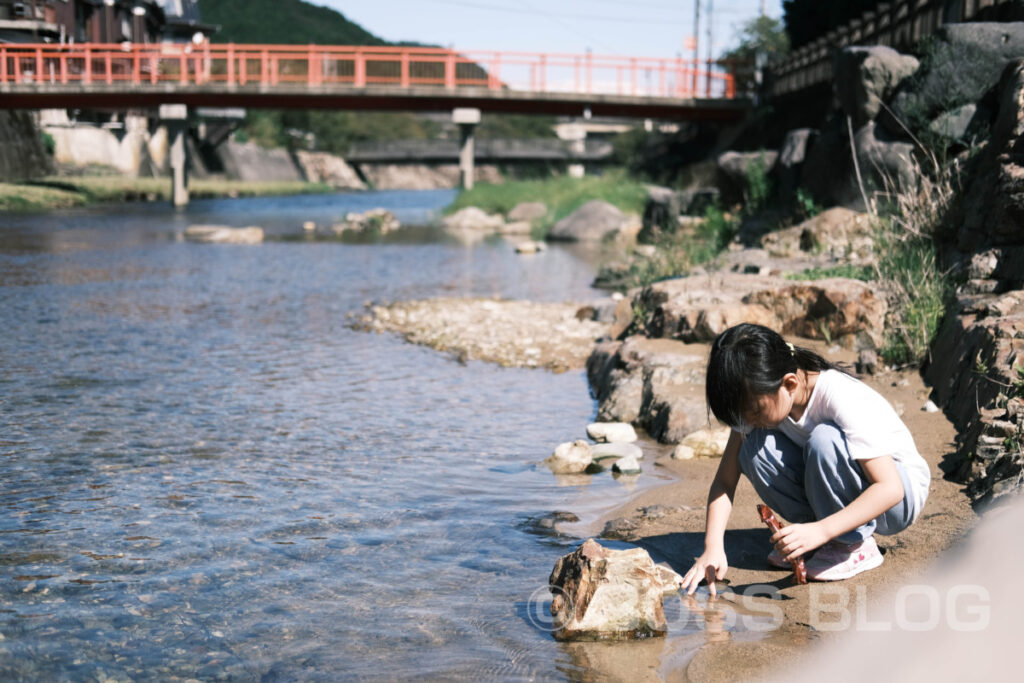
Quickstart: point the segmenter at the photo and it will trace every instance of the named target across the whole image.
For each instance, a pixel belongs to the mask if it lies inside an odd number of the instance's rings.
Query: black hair
[[[706,384],[706,396],[709,409],[720,422],[736,428],[744,424],[743,413],[758,396],[776,393],[782,384],[785,375],[800,370],[816,372],[832,369],[847,372],[843,368],[826,360],[811,350],[789,344],[775,331],[757,324],[741,323],[720,333],[713,342],[707,369]]]

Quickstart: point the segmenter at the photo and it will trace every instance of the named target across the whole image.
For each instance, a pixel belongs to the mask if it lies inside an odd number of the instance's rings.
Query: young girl
[[[771,537],[774,548],[767,561],[775,566],[788,567],[790,561],[815,551],[805,563],[809,580],[839,581],[880,565],[884,561],[871,534],[895,535],[918,518],[929,492],[930,468],[918,452],[907,428],[884,397],[808,349],[793,346],[772,330],[759,325],[741,324],[722,332],[714,341],[707,369],[706,392],[708,404],[715,416],[733,429],[708,497],[704,551],[683,579],[683,586],[691,595],[708,573],[722,580],[728,568],[723,539],[740,473],[746,475],[763,501],[790,524]]]

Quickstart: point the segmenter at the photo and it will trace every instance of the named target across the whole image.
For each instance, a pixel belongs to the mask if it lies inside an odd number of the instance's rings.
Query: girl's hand
[[[728,563],[723,550],[710,551],[706,550],[700,557],[696,558],[694,564],[683,578],[681,588],[686,591],[686,595],[693,595],[702,579],[709,578],[708,585],[712,596],[717,595],[714,580],[720,580],[724,578],[728,569]]]
[[[783,528],[772,536],[770,540],[787,562],[791,562],[828,542],[830,539],[819,522],[800,524],[792,524]]]

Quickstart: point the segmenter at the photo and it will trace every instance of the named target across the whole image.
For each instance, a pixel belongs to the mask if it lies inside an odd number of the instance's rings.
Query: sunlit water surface
[[[556,374],[458,361],[393,337],[355,331],[348,326],[367,301],[439,296],[492,296],[560,301],[593,299],[594,255],[562,247],[524,259],[501,239],[465,244],[424,229],[396,239],[349,243],[295,239],[306,219],[325,225],[349,212],[385,205],[405,223],[424,223],[453,197],[450,192],[381,192],[346,195],[194,202],[186,213],[171,214],[163,205],[134,205],[0,219],[0,654],[0,679],[198,679],[269,680],[359,678],[576,678],[598,669],[608,650],[559,645],[544,631],[543,589],[554,561],[579,540],[539,536],[528,520],[553,510],[592,511],[624,503],[635,490],[661,482],[653,467],[632,484],[598,474],[585,483],[559,481],[539,463],[558,442],[578,438],[596,411],[582,372]],[[191,222],[264,226],[272,239],[258,247],[183,243],[180,233]],[[611,659],[629,662],[631,651],[619,649]]]

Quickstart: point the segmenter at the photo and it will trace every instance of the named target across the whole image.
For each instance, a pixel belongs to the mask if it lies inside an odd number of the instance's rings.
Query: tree
[[[720,61],[735,78],[737,91],[751,93],[756,92],[760,77],[760,71],[767,63],[780,59],[787,54],[790,48],[789,38],[781,21],[767,16],[760,16],[743,24],[738,33],[738,46],[724,53]]]

